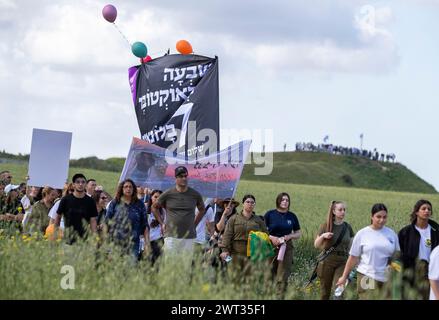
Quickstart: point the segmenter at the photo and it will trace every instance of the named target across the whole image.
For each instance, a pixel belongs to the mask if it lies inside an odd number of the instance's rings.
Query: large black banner
[[[218,78],[218,59],[195,55],[177,55],[168,55],[154,59],[144,64],[129,69],[129,77],[136,114],[142,139],[165,148],[171,149],[175,152],[186,155],[191,158],[201,153],[205,155],[219,150],[219,101]]]

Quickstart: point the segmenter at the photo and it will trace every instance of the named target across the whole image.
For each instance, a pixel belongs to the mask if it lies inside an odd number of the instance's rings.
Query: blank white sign
[[[71,132],[54,131],[34,128],[33,130],[31,150],[29,162],[29,168],[28,172],[30,179],[27,184],[30,186],[41,186],[39,187],[49,186],[53,188],[62,189],[68,177],[69,162],[72,136]]]

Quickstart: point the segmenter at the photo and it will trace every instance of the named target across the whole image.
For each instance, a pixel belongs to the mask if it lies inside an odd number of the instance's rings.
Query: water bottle
[[[145,245],[145,241],[144,236],[140,236],[140,240],[139,249],[140,252],[144,251]]]
[[[336,288],[334,294],[334,299],[336,300],[340,300],[343,293],[349,283],[355,278],[356,274],[356,269],[353,269],[349,274],[348,278],[346,281],[344,285],[341,285]]]
[[[284,242],[280,247],[277,258],[278,261],[283,261],[285,253],[286,248],[286,244]]]
[[[345,284],[343,285],[339,285],[335,290],[334,295],[334,299],[337,300],[341,299],[341,297],[345,289],[349,282],[349,280],[346,280]]]

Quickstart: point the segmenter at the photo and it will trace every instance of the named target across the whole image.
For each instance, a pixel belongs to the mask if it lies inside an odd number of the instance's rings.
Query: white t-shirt
[[[212,223],[214,220],[214,216],[212,207],[209,207],[208,209],[199,223],[196,228],[196,236],[195,243],[204,244],[206,244],[206,223]],[[198,213],[198,209],[196,209],[195,214],[196,216]]]
[[[149,231],[150,241],[154,241],[164,237],[163,236],[161,233],[161,228],[159,224],[158,226],[153,228],[151,226]],[[155,220],[154,215],[152,212],[148,215],[148,225],[150,226],[152,221]],[[166,210],[162,208],[164,216],[163,222],[167,221],[166,220]]]
[[[388,278],[387,272],[388,260],[395,252],[400,250],[398,238],[395,232],[391,229],[385,226],[379,230],[375,230],[369,226],[358,231],[353,240],[352,246],[350,251],[350,255],[360,257],[360,261],[358,266],[357,271],[377,281],[386,282]]]
[[[57,215],[57,211],[59,207],[60,203],[60,199],[58,199],[54,204],[50,210],[49,211],[48,216],[53,219],[56,219]],[[64,219],[62,216],[60,224],[60,228],[64,230]]]
[[[429,272],[428,276],[430,280],[434,280],[438,282],[439,282],[439,246],[436,246],[431,253],[430,258],[429,268]],[[430,300],[439,300],[439,297],[435,297],[435,296],[432,289],[430,287]]]
[[[22,206],[25,211],[25,213],[30,212],[32,207],[31,204],[30,200],[27,195],[24,195],[21,200],[21,202]]]
[[[32,206],[31,205],[30,200],[27,195],[24,195],[21,200],[22,207],[23,207],[25,212],[24,215],[22,222],[23,227],[24,226],[27,224],[28,218],[32,210]]]
[[[415,225],[416,231],[417,229],[420,234],[421,238],[420,237],[419,250],[419,254],[418,258],[421,260],[429,261],[431,252],[431,227],[429,224],[427,228],[423,229],[420,228]]]

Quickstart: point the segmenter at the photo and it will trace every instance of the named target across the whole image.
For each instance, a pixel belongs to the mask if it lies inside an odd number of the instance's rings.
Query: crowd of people
[[[0,228],[4,233],[11,229],[30,234],[39,234],[51,238],[60,238],[70,246],[91,232],[104,235],[135,263],[145,257],[154,265],[158,260],[182,254],[186,256],[202,257],[201,263],[216,271],[215,275],[227,275],[231,269],[234,273],[231,279],[236,283],[248,281],[250,275],[262,269],[270,270],[269,277],[263,278],[274,286],[279,297],[283,298],[287,289],[295,255],[294,242],[302,236],[300,223],[296,214],[291,211],[291,199],[289,193],[281,192],[274,200],[275,207],[261,216],[256,214],[256,197],[247,193],[240,203],[234,199],[203,199],[199,192],[188,186],[188,171],[185,166],[175,168],[175,187],[162,191],[139,187],[130,179],[120,182],[114,198],[92,179],[88,179],[81,173],[74,174],[71,182],[65,185],[64,190],[12,184],[12,174],[8,171],[0,172]],[[320,282],[320,299],[343,298],[345,286],[356,277],[358,299],[389,298],[389,285],[392,273],[402,272],[402,299],[439,299],[439,225],[431,219],[433,208],[429,200],[418,200],[414,206],[411,216],[411,222],[397,233],[387,226],[388,210],[384,204],[378,203],[372,206],[369,225],[355,232],[346,217],[346,204],[341,201],[334,201],[330,204],[326,220],[320,227],[315,237],[314,246],[320,250],[316,272]],[[270,249],[267,254],[255,256],[260,244],[269,244]],[[187,260],[193,264],[196,258]]]
[[[331,144],[318,144],[317,146],[310,142],[307,143],[303,142],[298,142],[295,146],[295,151],[306,152],[324,152],[337,155],[360,156],[371,160],[385,162],[383,161],[391,162],[395,163],[396,155],[393,153],[389,153],[387,154],[378,152],[376,148],[372,151],[364,149],[360,149],[355,147],[349,147],[339,146]]]

